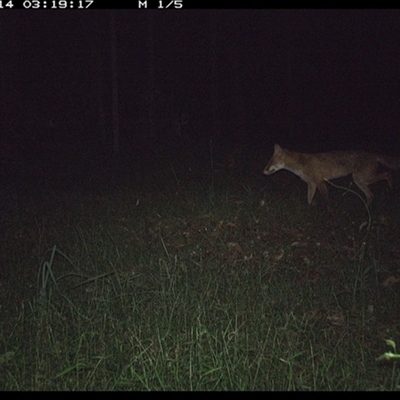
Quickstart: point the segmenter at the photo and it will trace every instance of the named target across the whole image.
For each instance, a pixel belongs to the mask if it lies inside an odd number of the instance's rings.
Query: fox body
[[[382,180],[386,180],[390,188],[392,188],[392,179],[390,171],[378,172],[378,166],[381,164],[391,169],[395,170],[399,168],[399,161],[395,158],[364,152],[340,151],[310,154],[291,151],[284,149],[276,143],[274,147],[274,152],[263,172],[266,175],[270,175],[282,169],[285,169],[294,173],[307,183],[308,187],[308,203],[311,204],[317,187],[325,202],[329,212],[330,210],[328,192],[326,181],[352,174],[353,180],[365,195],[367,200],[367,204],[370,205],[373,197],[372,193],[368,186],[373,183]]]

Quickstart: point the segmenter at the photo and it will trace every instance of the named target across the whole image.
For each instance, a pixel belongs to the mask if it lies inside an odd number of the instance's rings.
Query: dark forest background
[[[184,171],[200,175],[215,167],[230,169],[242,174],[260,174],[275,142],[299,151],[327,151],[339,149],[358,149],[398,154],[400,20],[399,10],[100,10],[70,11],[13,10],[2,13],[0,20],[1,44],[1,110],[0,153],[3,178],[15,180],[24,177],[65,182],[67,176],[74,176],[73,180],[99,172],[104,165],[113,165],[114,175],[127,174],[128,179],[138,183],[169,165],[177,172]]]

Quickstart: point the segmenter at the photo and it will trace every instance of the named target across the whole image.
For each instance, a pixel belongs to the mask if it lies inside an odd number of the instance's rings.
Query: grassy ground
[[[320,206],[310,207],[306,204],[306,186],[293,175],[278,175],[252,182],[216,177],[202,181],[185,181],[173,176],[173,187],[160,186],[143,192],[129,186],[110,191],[6,188],[1,193],[0,292],[0,390],[396,390],[400,388],[400,372],[395,362],[378,362],[376,358],[388,350],[385,339],[400,342],[399,320],[400,250],[398,193],[390,193],[379,183],[374,187],[378,195],[370,216],[358,196],[340,189],[330,188],[335,216],[328,216]]]

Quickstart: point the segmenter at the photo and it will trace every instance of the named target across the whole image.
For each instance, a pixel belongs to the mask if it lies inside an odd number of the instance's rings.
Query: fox
[[[390,169],[397,170],[400,168],[400,161],[393,157],[364,152],[350,151],[338,151],[322,153],[302,153],[289,150],[282,148],[279,144],[275,144],[273,155],[264,169],[262,174],[270,175],[282,169],[287,170],[295,174],[308,184],[308,204],[311,204],[317,188],[322,196],[328,212],[332,212],[329,201],[328,190],[326,182],[332,179],[343,177],[351,174],[355,183],[364,194],[366,198],[369,207],[374,196],[368,186],[378,181],[386,180],[391,190],[393,188],[392,177],[390,171],[378,172],[379,163]]]

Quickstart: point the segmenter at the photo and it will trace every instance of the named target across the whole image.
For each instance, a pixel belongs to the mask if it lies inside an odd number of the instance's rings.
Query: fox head
[[[281,169],[285,168],[286,163],[285,162],[285,151],[279,144],[275,144],[274,147],[274,152],[266,167],[264,168],[263,173],[263,174],[268,175],[270,175],[280,170]]]

